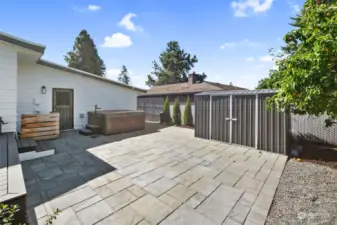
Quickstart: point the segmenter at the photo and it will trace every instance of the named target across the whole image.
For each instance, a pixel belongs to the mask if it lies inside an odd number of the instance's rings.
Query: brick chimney
[[[192,73],[188,75],[188,84],[190,85],[196,83],[196,74],[197,73],[193,72]]]

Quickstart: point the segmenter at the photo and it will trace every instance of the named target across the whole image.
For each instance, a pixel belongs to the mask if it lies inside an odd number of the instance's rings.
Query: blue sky
[[[282,37],[291,29],[289,17],[296,14],[305,0],[185,0],[39,0],[4,0],[0,9],[0,30],[19,37],[48,46],[43,58],[58,63],[66,65],[63,58],[64,54],[72,48],[75,38],[82,29],[87,29],[97,45],[99,53],[106,65],[109,79],[116,79],[123,63],[131,72],[131,80],[133,85],[145,88],[146,75],[152,71],[152,61],[157,60],[159,55],[165,48],[168,41],[175,40],[187,51],[197,55],[199,61],[193,70],[197,72],[205,72],[208,76],[208,80],[227,84],[231,82],[235,85],[253,89],[259,80],[267,75],[273,64],[268,52],[269,48],[279,49],[283,44]]]

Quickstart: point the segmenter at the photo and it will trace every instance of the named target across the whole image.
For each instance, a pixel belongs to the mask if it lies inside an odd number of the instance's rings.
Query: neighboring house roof
[[[37,62],[38,64],[67,72],[92,78],[105,82],[123,87],[141,92],[145,93],[147,90],[124,84],[117,81],[112,80],[84,71],[69,67],[60,65],[46,60],[40,59]],[[8,43],[16,45],[30,50],[38,52],[43,54],[45,50],[46,46],[35,43],[7,34],[3,32],[0,32],[0,41],[4,41]]]
[[[228,85],[217,83],[206,81],[205,81],[201,83],[194,83],[192,84],[188,82],[175,84],[163,85],[156,86],[147,91],[147,95],[151,95],[172,94],[192,94],[201,92],[212,91],[222,91],[227,90],[225,91],[234,90],[248,90],[245,88],[243,88],[231,85]]]

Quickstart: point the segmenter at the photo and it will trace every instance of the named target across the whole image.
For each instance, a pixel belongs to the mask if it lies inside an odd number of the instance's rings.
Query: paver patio
[[[48,215],[52,214],[57,208],[62,210],[54,224],[103,224],[134,225],[161,224],[166,225],[173,224],[177,225],[188,224],[219,224],[234,225],[238,224],[253,225],[264,224],[286,161],[286,156],[265,152],[250,148],[195,138],[193,130],[184,128],[168,127],[152,133],[144,134],[140,132],[129,134],[92,138],[78,135],[76,131],[62,133],[60,139],[47,142],[56,148],[56,155],[22,163],[28,195],[28,214],[31,224],[43,224]]]

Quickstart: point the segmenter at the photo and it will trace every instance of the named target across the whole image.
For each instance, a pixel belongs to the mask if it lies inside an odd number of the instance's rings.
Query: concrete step
[[[95,133],[98,133],[100,126],[96,125],[88,124],[86,125],[86,129],[91,130]]]
[[[29,139],[18,139],[17,142],[18,149],[19,153],[29,152],[32,151],[36,151],[37,149],[37,144],[35,140],[31,139],[27,138]]]
[[[91,130],[87,129],[83,128],[84,129],[80,129],[79,132],[81,134],[87,136],[93,135],[95,133]]]

